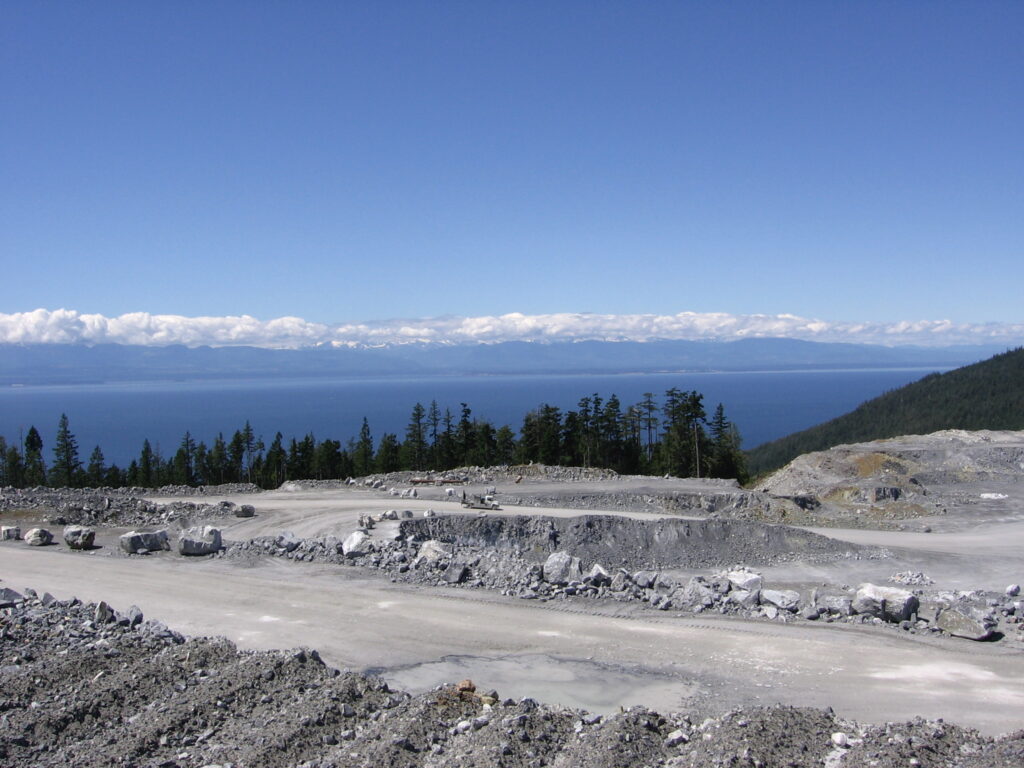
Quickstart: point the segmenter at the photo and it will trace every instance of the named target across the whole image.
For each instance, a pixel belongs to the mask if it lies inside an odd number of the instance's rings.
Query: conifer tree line
[[[268,443],[248,422],[228,439],[221,432],[209,444],[186,432],[177,446],[166,453],[146,439],[138,455],[124,468],[108,463],[98,444],[84,462],[66,416],[62,414],[47,464],[42,438],[33,425],[19,444],[0,437],[0,486],[27,487],[158,487],[164,485],[215,485],[245,481],[269,489],[297,479],[336,479],[403,470],[442,471],[462,466],[485,466],[528,463],[607,468],[623,473],[748,479],[739,433],[720,403],[708,419],[700,392],[671,388],[660,403],[648,392],[639,403],[624,407],[614,394],[605,400],[598,393],[581,398],[576,409],[563,411],[545,403],[525,415],[518,435],[507,425],[496,428],[489,421],[474,417],[468,404],[461,403],[458,413],[440,409],[436,401],[427,406],[414,404],[403,436],[385,432],[376,442],[365,417],[358,435],[345,442],[316,439],[313,433],[286,440],[279,431]]]

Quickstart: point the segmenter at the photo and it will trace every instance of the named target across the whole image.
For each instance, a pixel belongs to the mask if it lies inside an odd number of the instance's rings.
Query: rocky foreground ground
[[[146,621],[137,608],[119,612],[106,605],[5,591],[0,599],[0,762],[12,768],[35,766],[310,766],[597,766],[761,766],[872,766],[985,768],[1024,765],[1024,730],[995,740],[946,722],[922,720],[867,726],[838,718],[832,711],[779,706],[743,709],[712,718],[661,714],[638,706],[604,718],[578,710],[545,706],[530,699],[510,700],[486,689],[486,681],[458,681],[417,696],[393,690],[382,680],[327,667],[315,651],[243,652],[223,638],[185,638],[158,622]]]
[[[203,489],[0,489],[0,712],[0,766],[57,765],[222,766],[278,765],[913,766],[1024,766],[1023,737],[1015,716],[1024,698],[1021,544],[1024,540],[1024,433],[946,432],[838,448],[798,459],[751,491],[723,481],[620,476],[599,470],[537,466],[464,469],[430,478],[404,473],[340,481],[289,483],[269,493],[244,485]],[[378,678],[331,670],[314,651],[239,651],[227,639],[186,639],[136,610],[37,595],[24,584],[143,608],[194,635],[222,632],[247,649],[313,643],[336,665],[381,672],[417,694],[398,693]],[[593,691],[571,702],[603,714],[536,703],[523,695],[561,702],[557,677],[599,688],[610,669],[625,688],[609,704]],[[503,509],[464,510],[458,502],[464,490],[470,499],[495,493]],[[937,720],[888,723],[923,711],[982,729],[980,733]],[[540,671],[509,700],[489,688],[519,685],[535,664]],[[644,708],[615,709],[637,702],[683,714],[661,715]],[[835,707],[861,724],[804,704]]]

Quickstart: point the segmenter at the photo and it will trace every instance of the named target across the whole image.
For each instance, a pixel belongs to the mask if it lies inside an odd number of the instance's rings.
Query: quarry
[[[5,765],[272,766],[390,765],[619,766],[987,766],[1024,764],[1024,596],[1024,432],[944,432],[843,446],[800,457],[749,489],[728,481],[616,475],[606,470],[544,466],[468,467],[442,474],[398,473],[345,480],[288,482],[272,492],[245,485],[148,489],[3,489],[0,500],[0,763]],[[463,506],[463,496],[495,501],[485,509]]]

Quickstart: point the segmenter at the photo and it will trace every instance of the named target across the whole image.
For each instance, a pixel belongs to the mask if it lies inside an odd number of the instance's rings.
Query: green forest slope
[[[836,445],[860,442],[910,434],[924,434],[943,429],[1024,429],[1024,348],[1017,348],[984,361],[941,374],[934,374],[866,402],[847,414],[819,425],[759,446],[747,453],[748,468],[753,476],[779,468],[803,453],[828,449]]]

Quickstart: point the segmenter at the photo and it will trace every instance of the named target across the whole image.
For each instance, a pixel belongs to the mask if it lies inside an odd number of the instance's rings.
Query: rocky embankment
[[[946,514],[949,508],[969,506],[978,502],[981,492],[1019,484],[1024,470],[1024,432],[946,430],[926,435],[915,435],[841,446],[800,456],[759,484],[759,490],[773,497],[792,500],[821,519],[842,518],[845,525],[852,519],[863,523]]]
[[[584,765],[600,768],[727,766],[901,766],[987,768],[1024,765],[1024,731],[996,739],[948,723],[923,720],[869,726],[842,719],[833,712],[781,706],[743,709],[719,716],[665,715],[636,706],[606,718],[578,710],[542,705],[530,699],[510,700],[465,680],[415,696],[392,689],[381,679],[331,669],[313,651],[241,652],[223,638],[186,638],[130,609],[122,614],[108,606],[3,590],[0,603],[0,764],[14,768],[57,766],[219,766],[327,768],[331,766],[423,766],[523,768]]]
[[[187,501],[175,501],[168,504],[158,504],[147,500],[144,496],[184,496],[195,497],[223,495],[229,493],[254,493],[260,489],[250,484],[233,484],[226,486],[213,486],[202,488],[191,488],[187,486],[167,486],[159,489],[121,488],[72,489],[68,488],[38,488],[20,489],[8,487],[0,489],[0,512],[9,517],[27,514],[55,525],[109,526],[113,527],[177,525],[186,526],[200,520],[233,515],[237,506],[231,502],[211,503]]]
[[[302,562],[321,562],[374,569],[394,581],[441,587],[488,589],[525,600],[615,601],[684,614],[712,612],[781,621],[803,620],[892,626],[911,633],[943,634],[975,640],[1004,639],[1024,642],[1024,607],[1016,584],[1003,593],[927,591],[928,577],[918,573],[895,573],[887,585],[864,583],[854,587],[838,586],[796,590],[768,584],[751,566],[782,562],[881,557],[886,553],[790,528],[728,521],[643,520],[606,516],[571,518],[462,516],[414,518],[397,513],[397,534],[391,538],[375,538],[368,534],[380,520],[364,519],[365,527],[342,540],[330,536],[301,539],[287,532],[229,544],[223,555],[230,558],[279,557]],[[707,570],[702,574],[680,577],[678,571]]]

